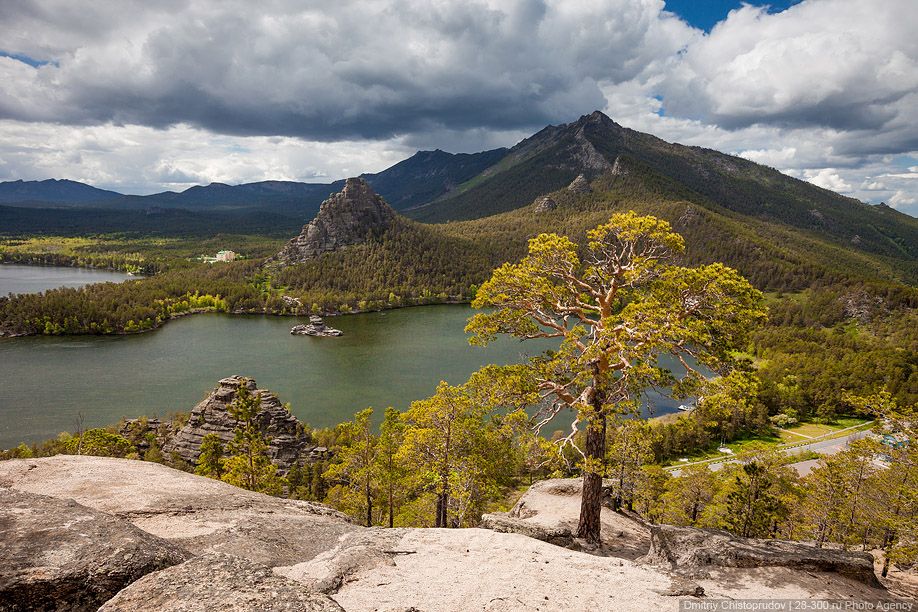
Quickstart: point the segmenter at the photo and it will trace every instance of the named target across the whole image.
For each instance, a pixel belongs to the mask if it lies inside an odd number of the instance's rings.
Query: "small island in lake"
[[[290,333],[294,335],[305,335],[323,337],[331,337],[342,336],[343,332],[337,329],[331,328],[326,326],[322,318],[315,315],[311,315],[309,324],[299,324],[290,329]]]

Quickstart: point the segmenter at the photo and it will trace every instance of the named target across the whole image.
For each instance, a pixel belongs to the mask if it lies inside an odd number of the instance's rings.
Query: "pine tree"
[[[405,424],[404,441],[397,457],[413,474],[420,487],[435,492],[434,524],[437,528],[460,525],[462,512],[457,512],[455,506],[459,503],[467,506],[478,501],[492,491],[493,473],[483,467],[489,454],[497,450],[485,443],[487,406],[474,402],[465,389],[441,382],[433,397],[414,402],[403,417]]]
[[[250,490],[272,494],[279,494],[282,490],[283,483],[277,472],[277,468],[271,461],[268,455],[268,442],[261,430],[257,421],[257,416],[260,410],[260,397],[250,391],[248,379],[243,379],[236,392],[236,396],[227,408],[229,415],[236,421],[233,439],[227,446],[229,456],[223,461],[223,472],[221,480]]]
[[[399,460],[398,453],[404,438],[404,423],[398,410],[388,406],[381,426],[378,442],[378,451],[376,457],[376,470],[379,476],[379,483],[381,491],[386,503],[387,523],[390,528],[394,526],[394,519],[397,508],[404,496],[406,481],[406,470]]]
[[[472,307],[492,309],[474,316],[467,328],[476,344],[487,344],[499,334],[509,334],[524,340],[539,338],[558,340],[558,347],[530,361],[529,378],[544,398],[554,400],[539,418],[543,426],[566,407],[576,413],[573,430],[563,441],[581,450],[576,438],[585,433],[582,451],[583,484],[578,536],[597,544],[599,540],[607,420],[611,415],[637,411],[641,393],[650,386],[669,386],[674,374],[658,365],[658,358],[666,353],[681,361],[688,373],[682,391],[687,392],[703,378],[686,360],[691,359],[720,370],[733,361],[731,350],[765,314],[760,305],[762,295],[734,270],[718,264],[692,268],[674,266],[675,257],[684,251],[684,241],[664,220],[631,212],[614,214],[608,222],[590,231],[583,259],[572,241],[556,234],[542,234],[529,241],[529,254],[517,264],[504,264],[479,288]]]
[[[224,448],[221,439],[215,434],[207,434],[202,438],[199,455],[196,463],[195,474],[217,479],[221,479],[224,471],[222,462],[224,453]]]
[[[333,505],[353,515],[359,509],[368,527],[373,525],[373,503],[378,483],[376,471],[376,462],[378,439],[372,432],[371,418],[373,411],[371,407],[357,413],[352,421],[338,425],[336,429],[338,443],[334,449],[334,463],[325,471],[323,478],[339,483],[328,492],[328,499]]]
[[[680,475],[669,482],[665,496],[665,522],[680,525],[696,526],[705,509],[715,496],[717,489],[717,481],[715,475],[706,464],[688,466],[680,470]]]

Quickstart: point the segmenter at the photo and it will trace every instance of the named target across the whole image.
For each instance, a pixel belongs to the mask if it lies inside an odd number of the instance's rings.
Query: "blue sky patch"
[[[0,57],[5,57],[19,61],[28,65],[34,68],[37,68],[45,65],[52,64],[57,65],[57,63],[52,61],[36,59],[23,54],[15,53],[11,53],[0,50]]]
[[[693,26],[708,32],[719,22],[726,18],[729,11],[738,8],[744,4],[749,4],[755,6],[768,6],[768,13],[778,13],[802,1],[800,0],[774,0],[768,1],[752,0],[745,2],[737,0],[665,0],[666,10],[674,13]]]

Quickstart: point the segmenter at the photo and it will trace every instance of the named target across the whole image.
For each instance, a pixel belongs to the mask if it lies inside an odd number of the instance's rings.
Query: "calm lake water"
[[[124,273],[105,270],[51,266],[37,266],[13,264],[0,264],[0,296],[5,296],[9,294],[36,293],[59,287],[78,287],[94,283],[111,282],[120,282],[134,277]]]
[[[484,348],[468,346],[463,328],[472,311],[467,305],[420,307],[331,318],[327,322],[346,334],[337,338],[318,338],[289,335],[290,326],[302,321],[295,318],[209,314],[180,318],[151,333],[127,336],[28,337],[0,340],[0,449],[44,439],[75,428],[79,412],[84,413],[84,427],[109,425],[124,417],[164,415],[176,411],[188,411],[215,387],[218,379],[237,373],[255,378],[260,387],[274,390],[282,401],[291,403],[294,415],[313,426],[331,426],[351,417],[357,411],[370,405],[378,409],[377,417],[387,405],[406,409],[412,400],[428,397],[442,378],[456,385],[485,363],[510,363],[521,359],[525,351],[536,347],[505,339]],[[657,397],[656,414],[673,411],[678,402]]]
[[[441,379],[457,385],[485,363],[513,363],[540,349],[538,344],[504,338],[485,348],[469,346],[463,329],[472,309],[461,304],[410,308],[329,318],[326,322],[346,333],[337,339],[289,335],[289,329],[304,318],[210,314],[190,316],[171,321],[159,330],[139,335],[109,336],[31,337],[0,339],[0,449],[45,439],[76,429],[79,413],[84,416],[84,428],[114,424],[122,417],[159,416],[178,411],[186,412],[207,395],[220,379],[237,373],[255,378],[259,386],[276,392],[282,402],[290,402],[295,416],[316,427],[333,426],[369,405],[377,409],[378,419],[386,405],[406,409],[411,401],[430,396]],[[674,411],[678,402],[654,395],[655,415]],[[571,416],[566,416],[552,430],[568,427]],[[73,275],[82,279],[84,270],[66,268]],[[49,268],[29,269],[39,275]]]

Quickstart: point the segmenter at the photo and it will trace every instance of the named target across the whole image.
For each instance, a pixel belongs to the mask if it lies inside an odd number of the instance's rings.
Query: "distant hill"
[[[368,255],[373,246],[362,246],[364,261],[341,255],[341,269],[363,270],[367,279],[379,272],[365,269],[367,261],[384,268],[397,260],[399,269],[414,257],[410,275],[393,268],[394,277],[379,285],[415,277],[442,276],[449,291],[479,282],[493,266],[522,255],[526,238],[544,230],[563,231],[579,239],[584,229],[608,217],[610,211],[630,208],[666,218],[689,240],[692,261],[724,261],[739,268],[762,288],[791,289],[847,278],[872,278],[918,284],[918,220],[888,207],[865,204],[744,159],[707,149],[676,144],[620,126],[598,110],[569,124],[549,126],[511,148],[466,155],[425,150],[379,173],[361,175],[395,210],[419,223],[398,222],[404,233],[389,232],[384,251]],[[221,228],[238,221],[249,230],[292,236],[315,215],[321,202],[344,187],[344,180],[328,184],[269,181],[232,186],[218,183],[146,196],[121,196],[98,203],[72,205],[84,210],[56,211],[45,208],[26,213],[8,207],[0,212],[0,226],[17,232],[88,232],[145,231],[198,234],[208,232],[208,219]],[[21,183],[0,184],[0,191],[18,192],[34,199],[37,193],[26,194]],[[549,196],[557,210],[545,213],[531,203]],[[454,275],[436,272],[443,262],[460,270]],[[113,194],[83,185],[85,194]],[[64,181],[42,181],[53,185],[74,186]],[[185,210],[164,216],[163,210]]]
[[[49,179],[40,181],[26,181],[20,180],[5,182],[0,182],[0,203],[26,203],[24,202],[55,204],[83,204],[106,201],[122,197],[120,193],[96,188],[86,184],[65,179]]]
[[[344,180],[327,183],[305,183],[289,181],[266,181],[233,185],[214,183],[204,186],[193,186],[181,192],[168,191],[143,196],[118,194],[73,181],[49,179],[45,181],[16,181],[0,183],[0,204],[41,208],[47,205],[142,211],[154,208],[183,209],[191,211],[263,211],[307,220],[315,215],[321,202],[332,193],[340,191],[344,185]],[[411,157],[379,173],[360,175],[397,210],[404,210],[441,197],[502,159],[508,149],[496,149],[474,154],[454,154],[441,151],[420,151]]]
[[[451,154],[441,150],[427,151],[420,151],[411,157],[379,173],[361,175],[395,210],[405,210],[431,201],[450,193],[463,183],[478,175],[503,159],[509,151],[505,148],[501,148],[474,154]]]

